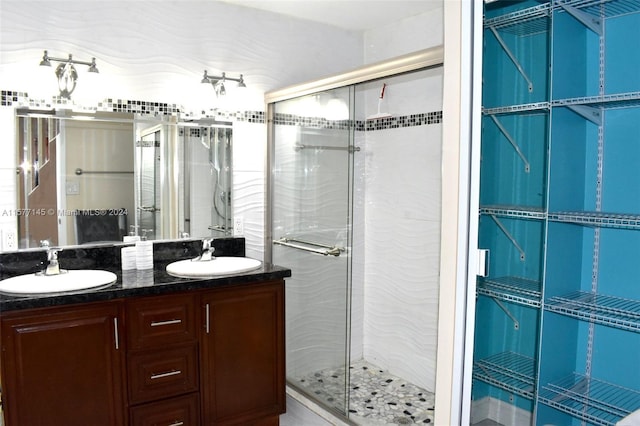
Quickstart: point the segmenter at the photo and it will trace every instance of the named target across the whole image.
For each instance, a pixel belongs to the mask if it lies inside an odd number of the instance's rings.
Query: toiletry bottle
[[[125,236],[124,235],[123,241],[126,243],[140,241],[140,237],[136,234],[136,227],[135,225],[131,225],[129,235]]]
[[[140,240],[135,242],[136,252],[136,264],[137,270],[142,270],[153,269],[153,245],[152,241],[148,241],[146,235],[147,230],[142,229],[143,235]]]
[[[121,248],[121,265],[123,271],[136,270],[137,268],[137,248],[133,246],[126,246]]]

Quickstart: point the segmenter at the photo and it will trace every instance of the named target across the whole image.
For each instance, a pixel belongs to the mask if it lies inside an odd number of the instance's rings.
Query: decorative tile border
[[[369,131],[391,129],[418,126],[425,125],[438,124],[442,122],[442,111],[435,111],[426,113],[414,114],[403,116],[382,118],[363,121],[359,121],[358,124],[363,126],[365,131]]]
[[[0,100],[0,106],[10,106],[27,96],[27,94],[23,92],[19,92],[13,91],[2,90]]]
[[[264,111],[236,111],[236,112],[217,110],[202,111],[198,114],[187,111],[181,105],[155,102],[115,99],[106,99],[95,106],[78,106],[71,101],[54,95],[51,101],[30,99],[27,92],[1,90],[0,106],[10,106],[52,109],[58,107],[77,108],[88,111],[129,113],[154,116],[178,116],[195,119],[204,118],[212,118],[219,121],[244,122],[262,124],[266,122],[266,115]],[[431,112],[366,120],[330,120],[320,117],[306,117],[293,114],[286,114],[276,113],[274,117],[274,124],[289,125],[311,128],[348,130],[353,128],[357,131],[372,131],[401,128],[442,123],[442,111]]]
[[[265,111],[239,111],[235,112],[216,110],[202,111],[198,114],[186,111],[183,106],[167,103],[117,99],[106,99],[95,106],[83,106],[77,105],[71,100],[65,99],[55,95],[51,101],[34,99],[30,98],[27,92],[22,92],[6,90],[1,90],[0,106],[9,106],[48,109],[59,107],[73,108],[88,111],[128,113],[153,116],[175,116],[179,115],[186,118],[211,118],[221,121],[237,121],[253,123],[265,123]]]
[[[52,109],[58,107],[65,107],[88,111],[131,113],[160,116],[170,116],[179,114],[183,108],[175,104],[131,100],[113,99],[106,99],[95,106],[83,106],[77,105],[71,100],[63,98],[59,96],[53,96],[51,101],[34,99],[30,98],[27,92],[21,92],[6,90],[1,90],[0,106],[9,106],[24,107],[46,109]]]
[[[312,128],[325,129],[342,129],[347,130],[353,128],[353,120],[330,120],[320,117],[309,117],[290,114],[276,113],[273,120],[274,124],[289,125]]]
[[[152,102],[129,100],[119,100],[107,99],[102,102],[98,103],[97,111],[129,113],[133,113],[145,115],[164,116],[174,116],[179,114],[182,108],[175,104],[171,104],[156,102]]]
[[[442,123],[442,111],[435,111],[433,112],[423,113],[400,116],[373,119],[369,120],[340,120],[334,121],[319,117],[304,117],[291,114],[280,114],[276,113],[274,117],[274,124],[287,125],[321,129],[338,129],[347,130],[353,128],[357,131],[372,131],[401,128]]]

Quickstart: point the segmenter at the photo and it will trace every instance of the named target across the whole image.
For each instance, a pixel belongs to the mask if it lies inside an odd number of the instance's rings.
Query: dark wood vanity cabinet
[[[280,414],[285,411],[284,296],[284,280],[273,280],[156,296],[143,296],[96,303],[14,311],[1,314],[2,380],[6,426],[102,426],[217,425],[278,426]]]
[[[272,281],[253,286],[213,290],[203,294],[201,300],[204,324],[203,336],[201,340],[201,387],[205,425],[242,425],[263,426],[278,425],[278,415],[285,412],[284,298],[283,281]]]
[[[26,310],[6,313],[2,315],[1,329],[3,402],[7,426],[87,426],[121,426],[125,423],[124,372],[124,348],[121,304],[116,302],[104,302],[95,304]]]

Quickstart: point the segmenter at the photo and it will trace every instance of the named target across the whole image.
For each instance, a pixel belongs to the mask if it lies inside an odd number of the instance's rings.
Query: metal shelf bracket
[[[503,303],[499,300],[493,297],[492,298],[492,299],[504,312],[509,318],[513,321],[515,330],[519,330],[519,322],[516,318]]]
[[[602,126],[602,110],[599,108],[589,106],[581,105],[567,105],[567,109],[568,108],[577,114],[590,121],[598,126]]]
[[[491,214],[490,216],[496,224],[500,229],[516,248],[520,253],[520,260],[523,261],[525,260],[525,253],[524,251],[514,238],[500,221],[496,216],[496,215]]]
[[[514,64],[519,72],[526,81],[528,85],[528,90],[530,93],[533,92],[533,84],[532,82],[517,59],[508,47],[502,38],[497,31],[494,26],[489,26],[490,31],[493,33],[496,39],[499,43],[509,58]]]
[[[602,20],[592,15],[586,13],[572,6],[559,2],[558,1],[558,5],[564,9],[568,13],[581,23],[592,31],[600,36],[604,35],[603,34],[603,27]]]
[[[489,116],[493,121],[498,128],[509,142],[523,162],[525,166],[525,172],[528,173],[530,172],[530,164],[524,154],[520,149],[518,145],[514,139],[510,134],[504,127],[495,115],[491,114]]]

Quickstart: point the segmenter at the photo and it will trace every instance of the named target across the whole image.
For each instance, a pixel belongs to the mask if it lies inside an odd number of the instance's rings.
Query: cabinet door
[[[252,424],[258,419],[270,417],[284,412],[285,402],[284,329],[284,284],[282,280],[213,291],[203,295],[202,304],[204,311],[204,336],[202,340],[202,385],[204,418],[207,425]]]
[[[123,383],[123,351],[119,339],[120,308],[118,303],[111,302],[88,306],[30,310],[2,318],[2,386],[7,426],[28,426],[32,425],[61,426],[102,426],[120,426],[124,424]]]

